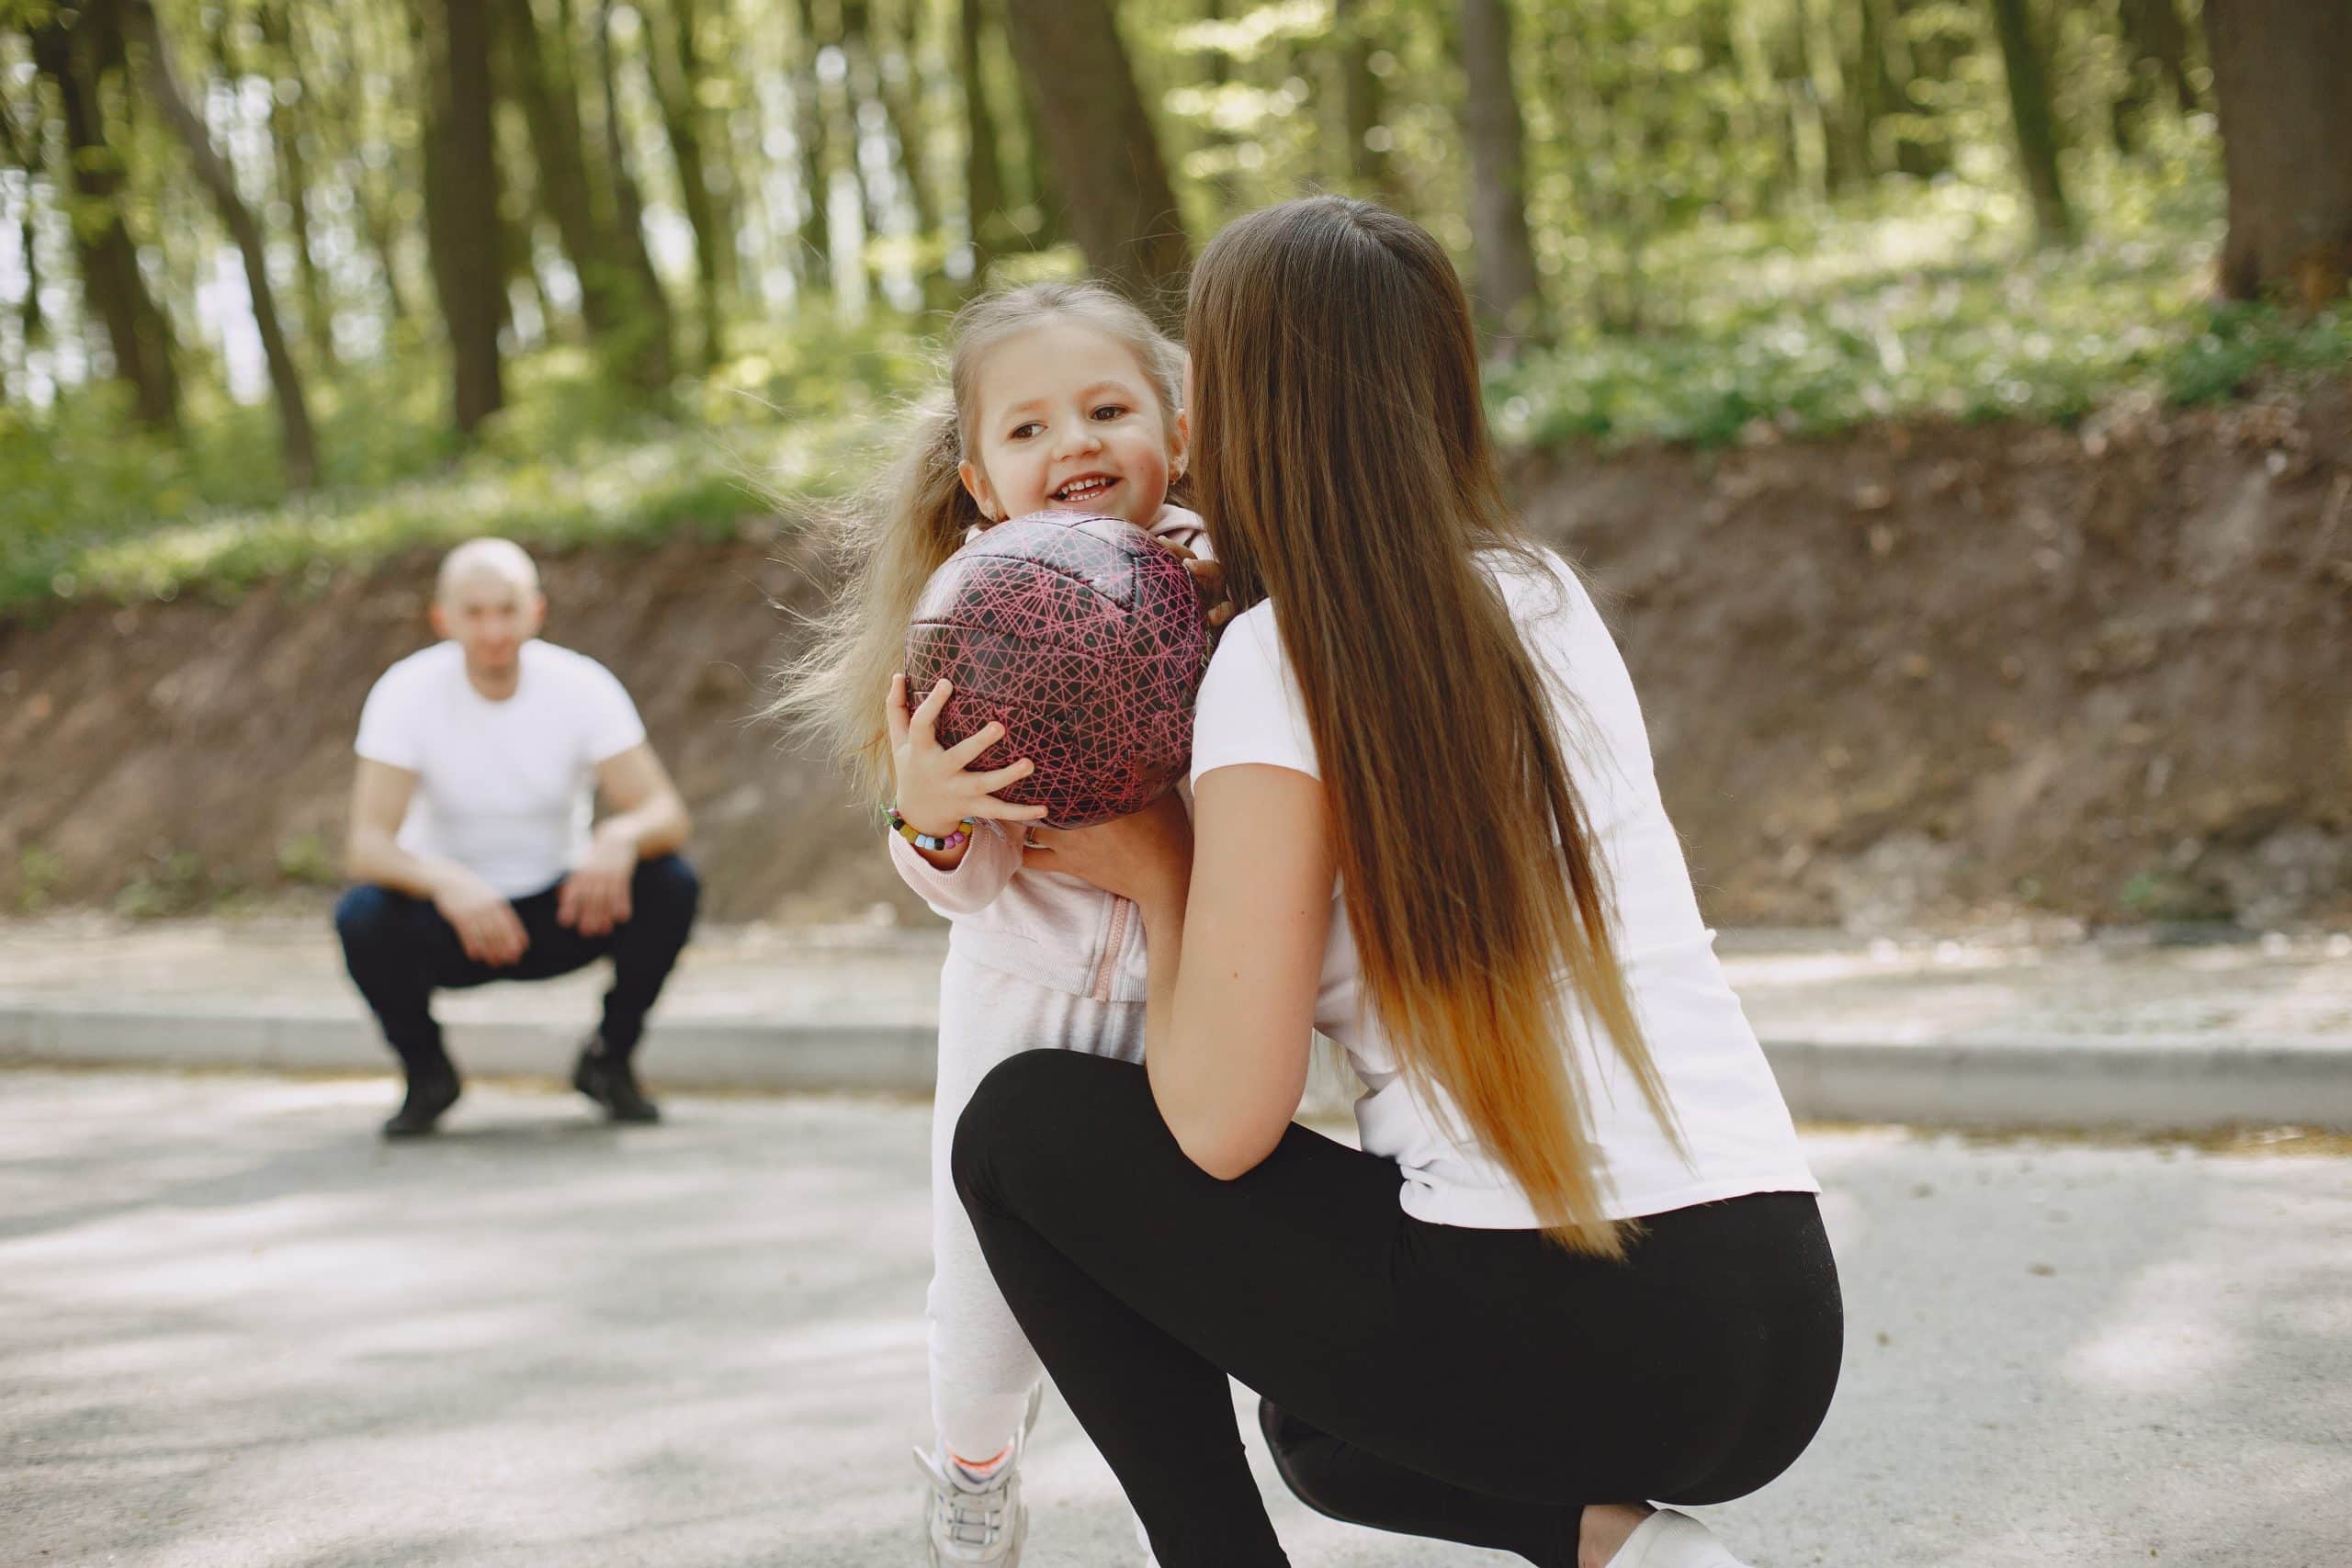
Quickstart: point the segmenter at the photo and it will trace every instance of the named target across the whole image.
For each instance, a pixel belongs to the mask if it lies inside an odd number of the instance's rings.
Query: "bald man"
[[[646,1019],[688,936],[698,900],[698,880],[678,851],[689,834],[688,816],[622,685],[597,661],[536,638],[547,611],[535,566],[519,546],[486,537],[459,546],[442,563],[430,620],[441,641],[398,662],[375,683],[361,714],[346,863],[355,887],[340,902],[335,919],[349,971],[406,1072],[405,1101],[382,1128],[388,1138],[428,1134],[459,1095],[460,1083],[429,1006],[434,990],[558,976],[609,955],[615,968],[600,1026],[582,1046],[571,1081],[616,1122],[658,1121],[631,1066]],[[608,814],[594,818],[598,793]]]

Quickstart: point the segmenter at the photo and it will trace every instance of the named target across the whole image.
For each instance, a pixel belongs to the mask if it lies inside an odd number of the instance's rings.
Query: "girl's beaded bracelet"
[[[976,818],[963,818],[957,829],[944,836],[935,836],[921,832],[904,819],[896,805],[886,807],[886,815],[890,829],[919,849],[933,852],[945,852],[955,850],[967,841],[976,825]]]

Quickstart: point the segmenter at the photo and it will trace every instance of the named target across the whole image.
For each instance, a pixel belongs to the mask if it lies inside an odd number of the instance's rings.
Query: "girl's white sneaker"
[[[1633,1531],[1608,1568],[1750,1568],[1731,1554],[1703,1524],[1692,1517],[1672,1509],[1660,1508]]]
[[[984,1479],[977,1478],[940,1451],[915,1449],[913,1457],[926,1483],[923,1510],[932,1568],[1018,1568],[1028,1528],[1028,1514],[1022,1497],[1019,1467],[1027,1439],[1035,1427],[1042,1404],[1043,1383],[1032,1385],[1022,1427],[1002,1461]]]

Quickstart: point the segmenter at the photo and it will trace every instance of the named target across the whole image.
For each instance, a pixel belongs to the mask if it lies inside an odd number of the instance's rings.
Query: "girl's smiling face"
[[[1188,422],[1181,412],[1169,419],[1143,367],[1124,344],[1098,330],[1071,321],[1049,321],[989,346],[975,379],[977,409],[968,455],[959,468],[964,484],[984,513],[998,521],[1051,508],[1104,513],[1147,528],[1164,502],[1169,485],[1182,470]]]

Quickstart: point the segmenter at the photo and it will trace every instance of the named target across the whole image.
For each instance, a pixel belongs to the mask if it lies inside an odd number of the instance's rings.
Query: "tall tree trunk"
[[[1822,179],[1824,195],[1832,196],[1854,184],[1865,171],[1858,167],[1854,150],[1852,94],[1838,38],[1839,17],[1849,0],[1796,0],[1796,24],[1804,63],[1804,81],[1819,122],[1822,138]]]
[[[1007,32],[1041,126],[1053,175],[1062,189],[1087,194],[1069,213],[1081,247],[1094,269],[1162,320],[1173,318],[1181,307],[1181,287],[1191,255],[1161,152],[1107,0],[1006,0]]]
[[[2273,291],[2286,291],[2314,311],[2344,294],[2352,266],[2352,6],[2340,0],[2206,0],[2205,16],[2228,186],[2228,232],[2219,272],[2222,288],[2233,299],[2253,299]]]
[[[416,314],[407,297],[400,268],[401,234],[394,217],[395,192],[402,186],[400,149],[392,144],[380,170],[369,169],[365,159],[355,155],[350,175],[356,220],[362,240],[379,265],[389,322],[397,331]],[[361,24],[370,28],[364,44],[346,45],[345,59],[351,63],[343,83],[345,91],[330,116],[337,125],[357,128],[365,116],[380,108],[381,93],[376,84],[400,81],[402,28],[379,11]],[[361,47],[382,66],[381,75],[363,70],[359,63]]]
[[[1048,149],[1048,136],[1038,116],[1037,96],[1023,75],[1020,98],[1023,141],[1023,169],[1027,189],[1027,206],[1035,211],[1035,223],[1023,231],[1029,244],[1035,249],[1046,249],[1061,243],[1067,232],[1066,205]]]
[[[28,355],[38,344],[45,326],[40,296],[42,283],[38,248],[38,210],[34,186],[42,173],[38,124],[29,139],[18,135],[14,118],[14,107],[0,88],[0,157],[23,173],[27,181],[24,205],[19,213],[19,241],[25,288],[18,310],[22,347]]]
[[[895,0],[892,13],[897,25],[891,38],[897,69],[884,73],[886,95],[910,180],[920,198],[919,215],[925,212],[922,250],[925,299],[936,309],[954,303],[946,272],[945,208],[930,156],[932,128],[925,112],[928,96],[922,64],[926,0]]]
[[[120,18],[110,10],[91,7],[71,25],[52,22],[31,31],[35,64],[58,95],[65,142],[65,160],[78,210],[70,225],[86,304],[103,323],[117,378],[131,388],[135,418],[153,430],[176,430],[180,416],[179,386],[169,324],[140,273],[137,252],[122,220],[122,159],[110,141],[104,118],[104,80],[124,70]]]
[[[1460,58],[1466,80],[1462,123],[1471,162],[1471,220],[1477,252],[1476,295],[1497,354],[1514,355],[1524,340],[1536,335],[1542,306],[1539,277],[1526,217],[1523,124],[1513,78],[1509,0],[1463,0],[1460,22]]]
[[[669,0],[671,27],[665,36],[656,29],[650,52],[658,101],[677,170],[682,204],[696,243],[696,301],[700,330],[699,362],[705,369],[718,365],[724,356],[722,279],[731,245],[722,231],[706,158],[698,92],[701,76],[695,0]]]
[[[803,290],[829,295],[833,289],[833,248],[830,209],[832,177],[828,110],[818,60],[829,41],[820,28],[813,0],[797,0],[798,53],[791,83],[803,206],[798,229],[799,281]]]
[[[1989,0],[2004,64],[2021,174],[2034,211],[2037,242],[2044,245],[2070,245],[2075,238],[2075,220],[2064,190],[2060,171],[2058,130],[2044,55],[2034,27],[2029,0]]]
[[[278,410],[286,479],[292,490],[304,491],[314,487],[318,469],[315,437],[300,373],[288,348],[269,281],[265,247],[259,227],[238,194],[233,175],[211,146],[208,132],[185,98],[172,72],[166,46],[150,0],[123,0],[125,37],[143,51],[147,90],[165,122],[184,146],[199,182],[207,189],[243,262],[251,305]]]
[[[258,14],[266,72],[271,82],[270,139],[276,155],[279,189],[288,205],[289,234],[294,241],[301,288],[303,334],[317,366],[332,371],[337,364],[333,311],[325,274],[318,265],[311,231],[310,176],[304,143],[314,118],[311,85],[297,51],[289,0],[265,0]],[[278,90],[281,80],[290,80],[297,89],[291,103]]]
[[[2189,35],[2174,0],[2120,0],[2120,19],[2135,73],[2152,73],[2171,94],[2177,111],[2186,116],[2202,107],[2202,97],[2189,72]]]
[[[495,139],[492,127],[492,17],[478,0],[435,0],[425,42],[432,96],[425,126],[428,243],[452,354],[454,424],[468,436],[503,404],[498,333],[505,314]]]
[[[592,341],[603,344],[619,329],[623,313],[616,279],[621,268],[614,257],[590,179],[574,78],[570,67],[571,39],[568,31],[549,39],[542,30],[529,0],[503,0],[496,7],[504,80],[523,115],[532,143],[537,194],[581,289],[580,311]]]
[[[657,391],[670,380],[668,306],[657,285],[649,292],[641,228],[625,232],[620,186],[627,168],[616,157],[616,117],[606,113],[605,148],[592,163],[581,111],[581,89],[573,50],[576,35],[569,0],[562,0],[555,26],[543,28],[529,0],[503,0],[498,8],[501,49],[508,63],[504,75],[529,131],[538,196],[579,284],[581,318],[601,358],[618,378],[641,390]],[[609,53],[599,22],[599,60]]]
[[[907,94],[890,81],[887,50],[876,36],[870,0],[841,0],[842,39],[849,68],[848,79],[853,104],[869,103],[879,108],[890,132],[901,180],[906,186],[919,246],[938,231],[938,207],[922,164],[920,118]],[[869,239],[887,233],[890,226],[883,200],[884,188],[866,175],[860,158],[859,181],[867,216],[865,227]],[[930,276],[923,279],[927,295],[932,292]],[[853,124],[862,118],[854,108]]]
[[[645,237],[643,201],[634,175],[619,101],[611,17],[616,0],[602,0],[597,27],[597,59],[604,113],[605,143],[614,200],[615,231],[632,292],[634,363],[639,368],[639,384],[650,391],[665,390],[674,375],[673,320],[668,299],[656,272]]]
[[[1204,151],[1208,152],[1212,171],[1204,182],[1212,193],[1212,224],[1221,226],[1244,207],[1238,159],[1238,139],[1219,123],[1214,112],[1201,132]],[[1234,58],[1223,46],[1204,50],[1201,59],[1204,85],[1216,95],[1232,84]],[[1201,20],[1217,24],[1227,19],[1227,0],[1201,0]]]
[[[911,6],[902,6],[901,32],[893,39],[876,35],[869,0],[842,0],[843,30],[854,58],[863,54],[863,69],[895,141],[920,235],[935,235],[941,224],[938,199],[924,164],[924,142],[917,59],[918,33]]]
[[[956,0],[958,22],[958,77],[963,99],[965,140],[965,187],[971,253],[971,280],[976,287],[983,283],[990,262],[1012,235],[1005,215],[1005,183],[997,125],[989,96],[982,50],[983,28],[982,0]]]
[[[1375,30],[1363,0],[1336,0],[1336,18],[1342,33],[1340,62],[1343,122],[1347,140],[1346,169],[1354,191],[1396,206],[1402,201],[1385,127],[1385,99],[1383,81],[1371,66],[1379,47]]]

